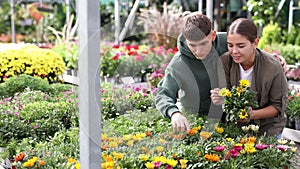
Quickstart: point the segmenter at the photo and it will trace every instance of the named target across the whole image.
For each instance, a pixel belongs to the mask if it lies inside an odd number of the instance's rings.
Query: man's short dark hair
[[[183,33],[184,37],[188,40],[195,41],[201,40],[208,35],[211,31],[211,20],[206,16],[200,13],[197,12],[195,13],[196,12],[192,13],[187,16],[186,15],[185,25],[183,29]]]

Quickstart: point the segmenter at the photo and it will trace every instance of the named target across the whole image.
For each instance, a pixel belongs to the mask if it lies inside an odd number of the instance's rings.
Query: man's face
[[[209,53],[211,49],[212,45],[212,43],[215,39],[216,35],[216,33],[217,32],[213,31],[204,38],[198,41],[194,41],[186,40],[189,48],[197,59],[201,60],[205,58]]]

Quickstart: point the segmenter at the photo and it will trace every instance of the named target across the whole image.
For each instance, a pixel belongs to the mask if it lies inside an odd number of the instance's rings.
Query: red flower
[[[115,46],[114,44],[112,48],[117,49],[120,47],[119,45],[115,44]]]
[[[148,138],[151,134],[151,133],[152,132],[148,131],[145,133]]]
[[[22,161],[25,155],[25,154],[21,152],[18,156],[15,157],[15,159],[18,163],[18,161]]]
[[[118,60],[120,55],[121,54],[116,53],[118,54],[114,54],[116,55],[112,57],[112,60]]]

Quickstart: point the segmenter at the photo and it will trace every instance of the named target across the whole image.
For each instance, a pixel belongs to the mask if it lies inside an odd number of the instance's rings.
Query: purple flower
[[[14,115],[19,116],[19,112],[14,112]]]
[[[9,114],[9,111],[5,110],[5,114]]]
[[[39,127],[35,125],[33,128],[35,129]]]

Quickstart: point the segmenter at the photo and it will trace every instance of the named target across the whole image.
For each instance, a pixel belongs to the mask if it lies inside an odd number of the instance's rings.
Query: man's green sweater
[[[166,73],[165,76],[158,85],[158,90],[155,95],[155,100],[156,108],[166,117],[170,118],[173,113],[180,111],[176,104],[178,97],[184,110],[184,112],[202,115],[208,115],[212,117],[219,118],[222,111],[220,106],[211,105],[210,92],[211,89],[216,88],[226,87],[225,78],[222,65],[219,59],[220,55],[227,51],[226,33],[218,33],[216,39],[213,43],[213,47],[208,55],[204,60],[197,60],[188,47],[185,39],[183,35],[180,35],[177,42],[178,50],[179,50],[174,56],[166,69]]]

